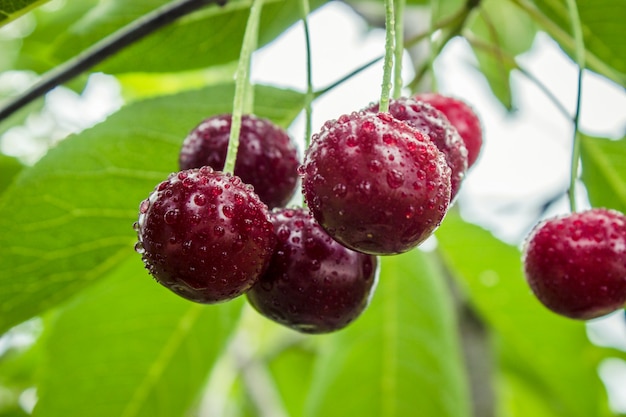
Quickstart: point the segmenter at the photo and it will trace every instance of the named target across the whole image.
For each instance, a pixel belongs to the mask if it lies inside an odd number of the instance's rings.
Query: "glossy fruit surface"
[[[158,282],[184,298],[201,303],[217,303],[237,297],[249,289],[259,278],[269,263],[276,241],[267,206],[263,204],[252,190],[237,177],[228,175],[204,167],[200,169],[185,170],[169,176],[167,180],[159,184],[146,200],[141,203],[139,218],[135,226],[139,241],[135,249],[141,254],[146,267]]]
[[[297,170],[299,163],[296,146],[285,130],[268,120],[251,115],[243,115],[240,133],[240,142],[234,172],[244,182],[253,186],[255,191],[270,209],[286,205],[295,192],[298,178]],[[222,170],[225,163],[232,119],[231,114],[220,114],[206,119],[190,132],[184,141],[179,158],[180,169],[199,168],[203,166],[209,166],[216,170]]]
[[[457,130],[464,142],[468,153],[468,168],[474,165],[480,153],[483,142],[483,135],[480,120],[472,107],[462,100],[456,98],[435,93],[422,93],[415,96],[416,99],[423,101],[431,105],[443,113]]]
[[[332,237],[349,248],[369,254],[382,255],[402,253],[416,246],[430,236],[443,220],[450,202],[450,170],[443,155],[426,135],[385,113],[370,113],[362,112],[342,116],[336,120],[328,121],[313,138],[300,171],[303,179],[303,192],[309,207],[315,218]]]
[[[594,209],[550,219],[538,224],[530,234],[525,244],[523,258],[525,274],[530,287],[539,300],[552,311],[571,318],[586,320],[605,315],[623,307],[626,302],[626,217],[619,212],[603,209]]]
[[[306,333],[325,333],[341,329],[357,318],[367,306],[377,281],[377,258],[373,256],[353,251],[337,243],[325,232],[308,212],[301,208],[275,210],[271,216],[278,242],[276,249],[266,272],[259,281],[247,294],[250,304],[265,317],[298,331]]]
[[[456,197],[466,173],[468,165],[468,154],[463,140],[456,129],[449,122],[445,115],[427,103],[410,98],[390,99],[389,112],[394,118],[405,122],[422,132],[426,133],[441,152],[445,155],[447,163],[451,170],[451,201]],[[365,111],[378,112],[379,104],[375,103],[368,107]]]

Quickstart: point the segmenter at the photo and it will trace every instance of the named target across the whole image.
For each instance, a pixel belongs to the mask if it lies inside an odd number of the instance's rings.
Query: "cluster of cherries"
[[[140,206],[139,218],[135,225],[139,240],[136,247],[149,271],[158,282],[184,298],[201,303],[223,302],[245,294],[250,304],[263,315],[290,328],[307,333],[325,333],[343,328],[362,313],[371,299],[378,277],[378,255],[392,255],[407,251],[423,242],[440,224],[457,193],[467,170],[477,158],[482,142],[481,124],[472,109],[460,100],[435,94],[427,94],[417,97],[391,100],[388,112],[380,113],[377,104],[327,122],[312,139],[303,163],[299,161],[295,144],[285,131],[268,120],[251,115],[243,115],[234,175],[223,173],[232,122],[230,113],[209,117],[194,128],[184,141],[179,158],[180,170],[161,182]],[[300,179],[308,208],[285,208],[295,193]]]
[[[223,173],[232,122],[231,114],[216,115],[203,121],[185,138],[179,157],[180,170],[161,182],[140,206],[139,218],[135,225],[139,240],[136,247],[150,273],[158,282],[184,298],[201,303],[220,303],[245,294],[249,303],[263,316],[304,333],[324,333],[344,328],[366,309],[378,280],[378,256],[401,254],[421,244],[440,225],[458,192],[468,169],[475,163],[483,143],[479,118],[464,101],[438,94],[423,94],[408,98],[392,99],[387,112],[380,112],[378,103],[327,122],[312,138],[301,165],[294,142],[285,131],[268,120],[249,115],[243,115],[234,174]],[[545,222],[530,235],[524,250],[525,271],[532,289],[546,306],[564,315],[586,319],[615,310],[626,302],[626,219],[620,213],[604,210],[593,210]],[[300,181],[307,207],[285,208],[293,196]],[[611,299],[598,307],[597,298]],[[584,250],[585,256],[571,255]]]

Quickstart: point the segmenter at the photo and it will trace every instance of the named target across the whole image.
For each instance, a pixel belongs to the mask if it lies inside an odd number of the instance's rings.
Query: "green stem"
[[[402,75],[402,65],[404,50],[404,12],[406,0],[396,0],[395,11],[395,41],[394,74],[393,97],[397,99],[401,96],[403,84]]]
[[[573,118],[565,107],[546,85],[544,84],[529,71],[520,65],[515,58],[515,57],[503,50],[498,46],[484,41],[476,37],[470,33],[466,33],[463,35],[473,48],[480,49],[488,53],[490,53],[506,62],[506,64],[512,67],[523,75],[537,87],[555,106],[564,117],[570,121],[573,121]]]
[[[314,93],[314,99],[320,97],[358,74],[374,65],[383,59],[385,56],[379,56],[362,65],[331,84],[315,92]],[[442,29],[454,24],[465,14],[465,9],[462,9],[453,15],[442,20],[435,26],[435,30]],[[403,46],[406,48],[413,46],[427,38],[430,33],[430,29],[420,33],[405,41]]]
[[[469,0],[461,10],[453,15],[451,20],[448,20],[446,25],[442,40],[434,45],[434,48],[431,44],[431,56],[438,56],[450,40],[461,33],[473,9],[478,6],[478,2],[476,2]],[[411,90],[415,91],[420,84],[424,76],[431,67],[431,60],[429,59],[421,65],[418,69],[414,78],[409,85]],[[436,26],[432,27],[434,28],[429,29],[429,34],[431,30],[435,30]]]
[[[385,53],[383,67],[383,78],[381,88],[381,92],[379,108],[379,112],[387,112],[389,107],[389,97],[391,89],[391,79],[393,67],[395,32],[394,1],[392,0],[385,0],[385,29],[386,33],[385,44]]]
[[[249,15],[245,30],[243,42],[236,74],[236,80],[233,106],[231,127],[226,158],[223,172],[233,174],[238,150],[241,121],[247,96],[248,106],[253,107],[251,102],[252,96],[247,94],[247,90],[251,90],[250,79],[250,68],[251,56],[256,47],[260,17],[262,8],[263,0],[254,0],[251,6]]]
[[[567,0],[567,5],[575,41],[575,56],[578,67],[577,94],[576,108],[574,118],[574,134],[573,141],[569,192],[568,192],[570,203],[570,209],[573,213],[577,210],[575,191],[575,187],[578,176],[579,163],[580,159],[580,133],[579,126],[582,98],[582,84],[585,65],[585,46],[583,37],[581,21],[575,0]]]
[[[309,0],[301,0],[302,20],[305,38],[306,56],[307,89],[305,97],[305,112],[306,116],[305,127],[305,149],[309,148],[310,139],[312,132],[312,104],[314,97],[312,78],[312,60],[311,49],[310,34],[308,22],[308,16],[310,12]]]
[[[430,88],[432,92],[436,92],[438,90],[436,76],[435,78],[434,63],[435,59],[439,52],[436,49],[433,37],[434,37],[434,33],[439,29],[436,29],[435,24],[434,18],[438,13],[440,5],[439,0],[431,0],[431,15],[429,21],[428,52],[429,50],[428,61],[428,68],[431,74],[431,86]]]

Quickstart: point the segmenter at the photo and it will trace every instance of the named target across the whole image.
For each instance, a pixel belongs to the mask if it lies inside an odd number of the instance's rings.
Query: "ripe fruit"
[[[533,292],[544,305],[555,312],[571,318],[586,320],[602,316],[623,307],[626,302],[626,216],[618,212],[605,209],[594,209],[550,219],[538,224],[530,234],[525,244],[523,259],[526,278]]]
[[[204,167],[172,174],[155,188],[148,198],[141,203],[139,218],[135,226],[139,240],[136,249],[141,254],[146,267],[158,282],[184,298],[201,303],[215,303],[225,301],[241,295],[253,285],[264,271],[272,255],[276,240],[267,208],[247,185],[238,178]]]
[[[438,227],[445,215],[450,201],[450,170],[443,155],[426,135],[385,113],[371,113],[361,112],[342,116],[337,120],[328,121],[318,134],[314,135],[300,171],[303,179],[303,192],[311,211],[318,222],[333,238],[351,249],[375,255],[388,255],[404,252],[416,246],[424,240]]]
[[[353,251],[334,241],[317,223],[307,210],[299,209],[279,209],[270,214],[278,240],[276,249],[266,272],[247,294],[250,304],[263,315],[281,324],[304,333],[324,333],[334,331],[345,327],[362,313],[368,304],[377,280],[377,257]]]
[[[298,178],[297,170],[299,162],[295,145],[285,130],[268,120],[251,115],[243,115],[241,124],[240,139],[234,173],[244,182],[253,186],[256,193],[270,208],[281,207],[287,204],[295,191]],[[224,167],[229,139],[232,118],[231,114],[222,114],[207,118],[189,133],[184,142],[178,159],[181,170],[209,166],[216,170],[222,170]]]
[[[463,141],[458,132],[441,112],[424,102],[409,98],[390,99],[389,112],[395,118],[405,122],[422,132],[426,133],[441,152],[445,155],[447,163],[451,170],[451,201],[456,196],[467,171],[468,161],[467,150]],[[374,103],[365,110],[369,112],[378,112],[380,104]]]
[[[443,113],[457,130],[464,142],[467,149],[468,161],[468,168],[474,165],[479,155],[482,145],[482,130],[480,121],[473,109],[466,103],[459,99],[434,93],[423,93],[415,96],[416,99],[423,101],[431,105]]]

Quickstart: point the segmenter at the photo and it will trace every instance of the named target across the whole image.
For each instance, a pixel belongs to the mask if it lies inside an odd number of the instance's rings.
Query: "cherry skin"
[[[445,155],[447,163],[451,170],[451,201],[456,197],[466,173],[468,166],[468,153],[463,140],[456,129],[450,123],[444,114],[427,103],[410,98],[390,99],[389,112],[394,117],[427,134],[440,151]],[[368,107],[365,111],[378,112],[379,104],[375,103]]]
[[[524,245],[523,254],[524,271],[530,287],[539,300],[549,309],[564,316],[576,319],[586,320],[602,316],[624,307],[626,300],[626,216],[616,211],[599,208],[542,221],[532,230]]]
[[[286,206],[295,192],[298,178],[297,170],[299,163],[296,146],[285,130],[266,119],[249,114],[242,116],[239,147],[234,172],[244,182],[252,185],[261,199],[270,208]],[[191,131],[184,141],[179,156],[179,165],[181,170],[209,166],[216,170],[223,170],[229,141],[232,118],[232,114],[221,114],[207,118]]]
[[[327,333],[343,328],[353,321],[366,309],[377,282],[377,260],[375,256],[352,251],[333,240],[317,223],[307,210],[299,209],[279,209],[272,212],[271,216],[278,242],[267,271],[246,295],[249,302],[262,315],[285,326],[304,333]]]
[[[158,282],[180,296],[199,303],[216,303],[229,300],[242,294],[251,288],[265,270],[272,255],[276,242],[267,206],[260,201],[250,186],[243,183],[240,178],[215,171],[208,167],[186,170],[171,175],[156,187],[149,197],[141,203],[139,218],[135,225],[139,240],[136,247],[149,271]]]
[[[481,150],[483,142],[483,135],[480,120],[473,109],[465,102],[456,98],[435,93],[422,93],[415,96],[416,99],[427,103],[443,113],[457,130],[464,142],[468,153],[468,169],[474,165],[477,160]]]
[[[443,155],[426,135],[386,113],[357,112],[326,122],[319,133],[313,136],[300,171],[303,181],[303,192],[311,212],[323,228],[336,240],[353,250],[376,255],[388,255],[401,253],[409,250],[425,240],[439,226],[447,211],[450,201],[450,170]]]

